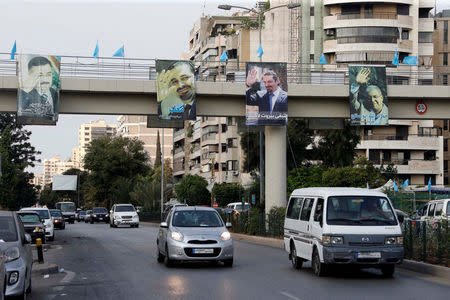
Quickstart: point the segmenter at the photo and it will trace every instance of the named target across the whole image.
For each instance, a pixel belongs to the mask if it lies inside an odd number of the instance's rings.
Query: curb
[[[450,280],[450,268],[442,266],[409,260],[404,259],[402,264],[396,266],[399,268],[404,269],[416,272],[435,276],[443,278]],[[231,233],[233,240],[243,241],[255,244],[273,247],[276,248],[284,249],[284,240],[273,238],[264,237],[247,235],[245,234]]]
[[[52,264],[46,263],[40,264],[36,262],[33,262],[32,272],[33,274],[42,275],[58,273],[59,269],[59,268],[56,264]]]

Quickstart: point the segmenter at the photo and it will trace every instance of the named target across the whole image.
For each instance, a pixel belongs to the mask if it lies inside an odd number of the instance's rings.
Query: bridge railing
[[[61,56],[61,77],[71,77],[91,79],[106,79],[155,80],[156,76],[155,59],[103,57],[98,58],[78,56]],[[301,64],[287,63],[287,83],[321,84],[348,84],[348,64]],[[391,85],[447,85],[450,68],[446,66],[417,66],[401,65],[397,67],[388,64],[386,69],[387,77],[387,83]],[[235,59],[231,59],[227,62],[211,61],[194,61],[197,81],[236,82],[245,82],[246,72],[246,62],[240,62]],[[12,60],[9,53],[0,53],[0,76],[13,76],[18,74],[18,55]]]

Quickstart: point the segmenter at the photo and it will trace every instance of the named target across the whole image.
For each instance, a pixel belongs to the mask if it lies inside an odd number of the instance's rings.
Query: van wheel
[[[314,247],[312,258],[312,267],[313,271],[316,276],[321,277],[326,275],[326,266],[325,264],[320,262],[320,259],[319,254],[316,247],[315,249]]]
[[[381,270],[383,277],[387,278],[391,278],[395,272],[395,265],[393,264],[391,265],[385,265],[381,267]]]
[[[294,245],[292,245],[291,250],[291,259],[292,267],[295,269],[300,269],[302,267],[303,261],[302,259],[297,256],[296,250]]]

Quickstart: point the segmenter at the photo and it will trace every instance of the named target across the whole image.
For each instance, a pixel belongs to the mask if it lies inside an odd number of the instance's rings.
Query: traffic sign
[[[218,203],[214,202],[213,205],[214,208],[217,208],[218,207]]]

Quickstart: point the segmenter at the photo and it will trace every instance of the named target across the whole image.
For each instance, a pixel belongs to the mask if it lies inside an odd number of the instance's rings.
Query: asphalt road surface
[[[171,268],[156,262],[156,236],[159,228],[141,224],[141,228],[111,228],[105,223],[95,224],[76,223],[67,225],[65,230],[58,230],[51,249],[44,253],[46,261],[56,264],[65,271],[45,277],[41,275],[33,275],[33,291],[29,298],[42,300],[49,299],[177,299],[318,299],[447,299],[450,292],[450,283],[443,279],[399,269],[391,280],[383,278],[378,270],[337,270],[327,277],[319,278],[313,275],[309,262],[302,270],[294,270],[291,266],[286,253],[281,249],[253,244],[241,241],[235,241],[235,256],[233,268],[226,268],[221,265],[205,263],[195,264],[181,264]]]

